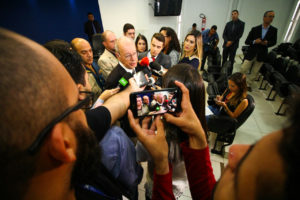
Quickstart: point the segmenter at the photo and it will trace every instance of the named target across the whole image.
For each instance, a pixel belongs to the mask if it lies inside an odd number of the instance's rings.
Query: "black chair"
[[[242,63],[244,63],[245,57],[245,56],[247,53],[250,46],[242,46],[243,58],[240,57],[241,60],[242,58]]]
[[[283,56],[283,57],[288,56],[288,54],[287,49],[294,44],[290,43],[280,43],[282,44],[278,45],[278,47],[274,49],[277,53]]]
[[[101,56],[105,49],[104,45],[101,43],[103,42],[102,37],[100,33],[99,33],[92,35],[92,42],[93,50],[94,60],[97,62],[100,56]]]
[[[216,141],[215,139],[214,147],[211,151],[212,153],[222,155],[224,154],[224,147],[232,144],[234,140],[236,133],[237,129],[246,121],[253,111],[255,107],[255,102],[252,96],[248,94],[247,97],[248,101],[248,105],[246,109],[236,118],[233,118],[229,116],[215,115],[211,116],[210,120],[208,122],[208,130],[217,134]],[[223,143],[220,150],[217,149],[217,143],[219,142],[223,142]]]
[[[261,90],[266,90],[267,84],[267,82],[263,88],[263,85],[264,81],[267,81],[266,77],[271,73],[275,70],[274,69],[273,66],[277,57],[277,53],[274,51],[270,51],[267,57],[267,61],[265,62],[264,63],[260,69],[260,74],[257,80],[258,81],[259,81],[261,76],[263,77],[259,88]]]
[[[287,111],[287,107],[282,113],[281,110],[284,104],[290,104],[290,102],[293,102],[294,97],[300,94],[300,87],[298,85],[291,83],[292,84],[285,85],[281,88],[280,89],[279,95],[283,98],[284,98],[281,103],[281,104],[278,109],[277,112],[275,112],[276,115],[285,116]]]
[[[279,85],[275,88],[276,92],[277,93],[278,93],[281,98],[284,98],[281,103],[278,110],[275,114],[278,115],[283,115],[283,117],[286,113],[286,108],[284,112],[281,112],[281,110],[284,104],[289,104],[289,100],[293,97],[293,95],[300,93],[300,64],[296,64],[298,63],[296,61],[289,66],[287,71],[285,75],[284,76],[286,80],[286,82],[284,82],[280,85]]]

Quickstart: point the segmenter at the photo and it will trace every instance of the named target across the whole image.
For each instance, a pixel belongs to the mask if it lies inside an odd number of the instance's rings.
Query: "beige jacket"
[[[106,80],[108,76],[111,72],[117,65],[118,63],[118,59],[110,52],[106,49],[105,49],[104,53],[101,55],[98,61],[98,66],[99,66],[103,76],[105,80]]]

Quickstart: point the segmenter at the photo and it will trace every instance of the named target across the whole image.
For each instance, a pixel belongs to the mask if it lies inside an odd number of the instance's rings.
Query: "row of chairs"
[[[257,80],[258,82],[262,78],[259,89],[262,90],[266,90],[268,85],[271,85],[272,87],[270,91],[266,100],[270,101],[274,101],[278,94],[283,99],[280,106],[275,114],[278,115],[285,115],[287,109],[281,111],[284,104],[288,104],[290,102],[294,95],[300,92],[300,65],[298,61],[290,58],[289,56],[284,57],[283,55],[279,54],[274,50],[268,54],[267,62],[264,63],[260,70],[260,74]]]

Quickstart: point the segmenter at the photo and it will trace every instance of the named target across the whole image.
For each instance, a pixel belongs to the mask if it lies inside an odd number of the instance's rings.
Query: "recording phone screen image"
[[[164,113],[169,112],[173,113],[176,111],[177,105],[177,97],[175,91],[160,91],[158,92],[152,92],[141,94],[136,96],[137,116],[139,117],[149,115],[155,115]]]

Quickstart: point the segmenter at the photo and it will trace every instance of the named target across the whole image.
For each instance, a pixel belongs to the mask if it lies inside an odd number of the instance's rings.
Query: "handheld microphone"
[[[155,62],[151,62],[149,65],[153,72],[160,76],[162,76],[164,71],[164,69],[159,63],[154,61]]]
[[[118,86],[121,90],[126,88],[127,87],[129,83],[129,79],[133,77],[131,73],[127,72],[123,75],[123,77],[118,81],[118,85],[117,88]]]
[[[141,66],[149,66],[150,64],[151,63],[155,61],[155,58],[151,58],[145,57],[141,59],[139,63]]]
[[[148,80],[148,86],[153,87],[154,89],[158,89],[157,88],[155,85],[155,79],[153,77],[149,77]]]
[[[152,86],[153,85],[155,84],[155,79],[153,77],[149,77],[148,80],[148,85]]]

